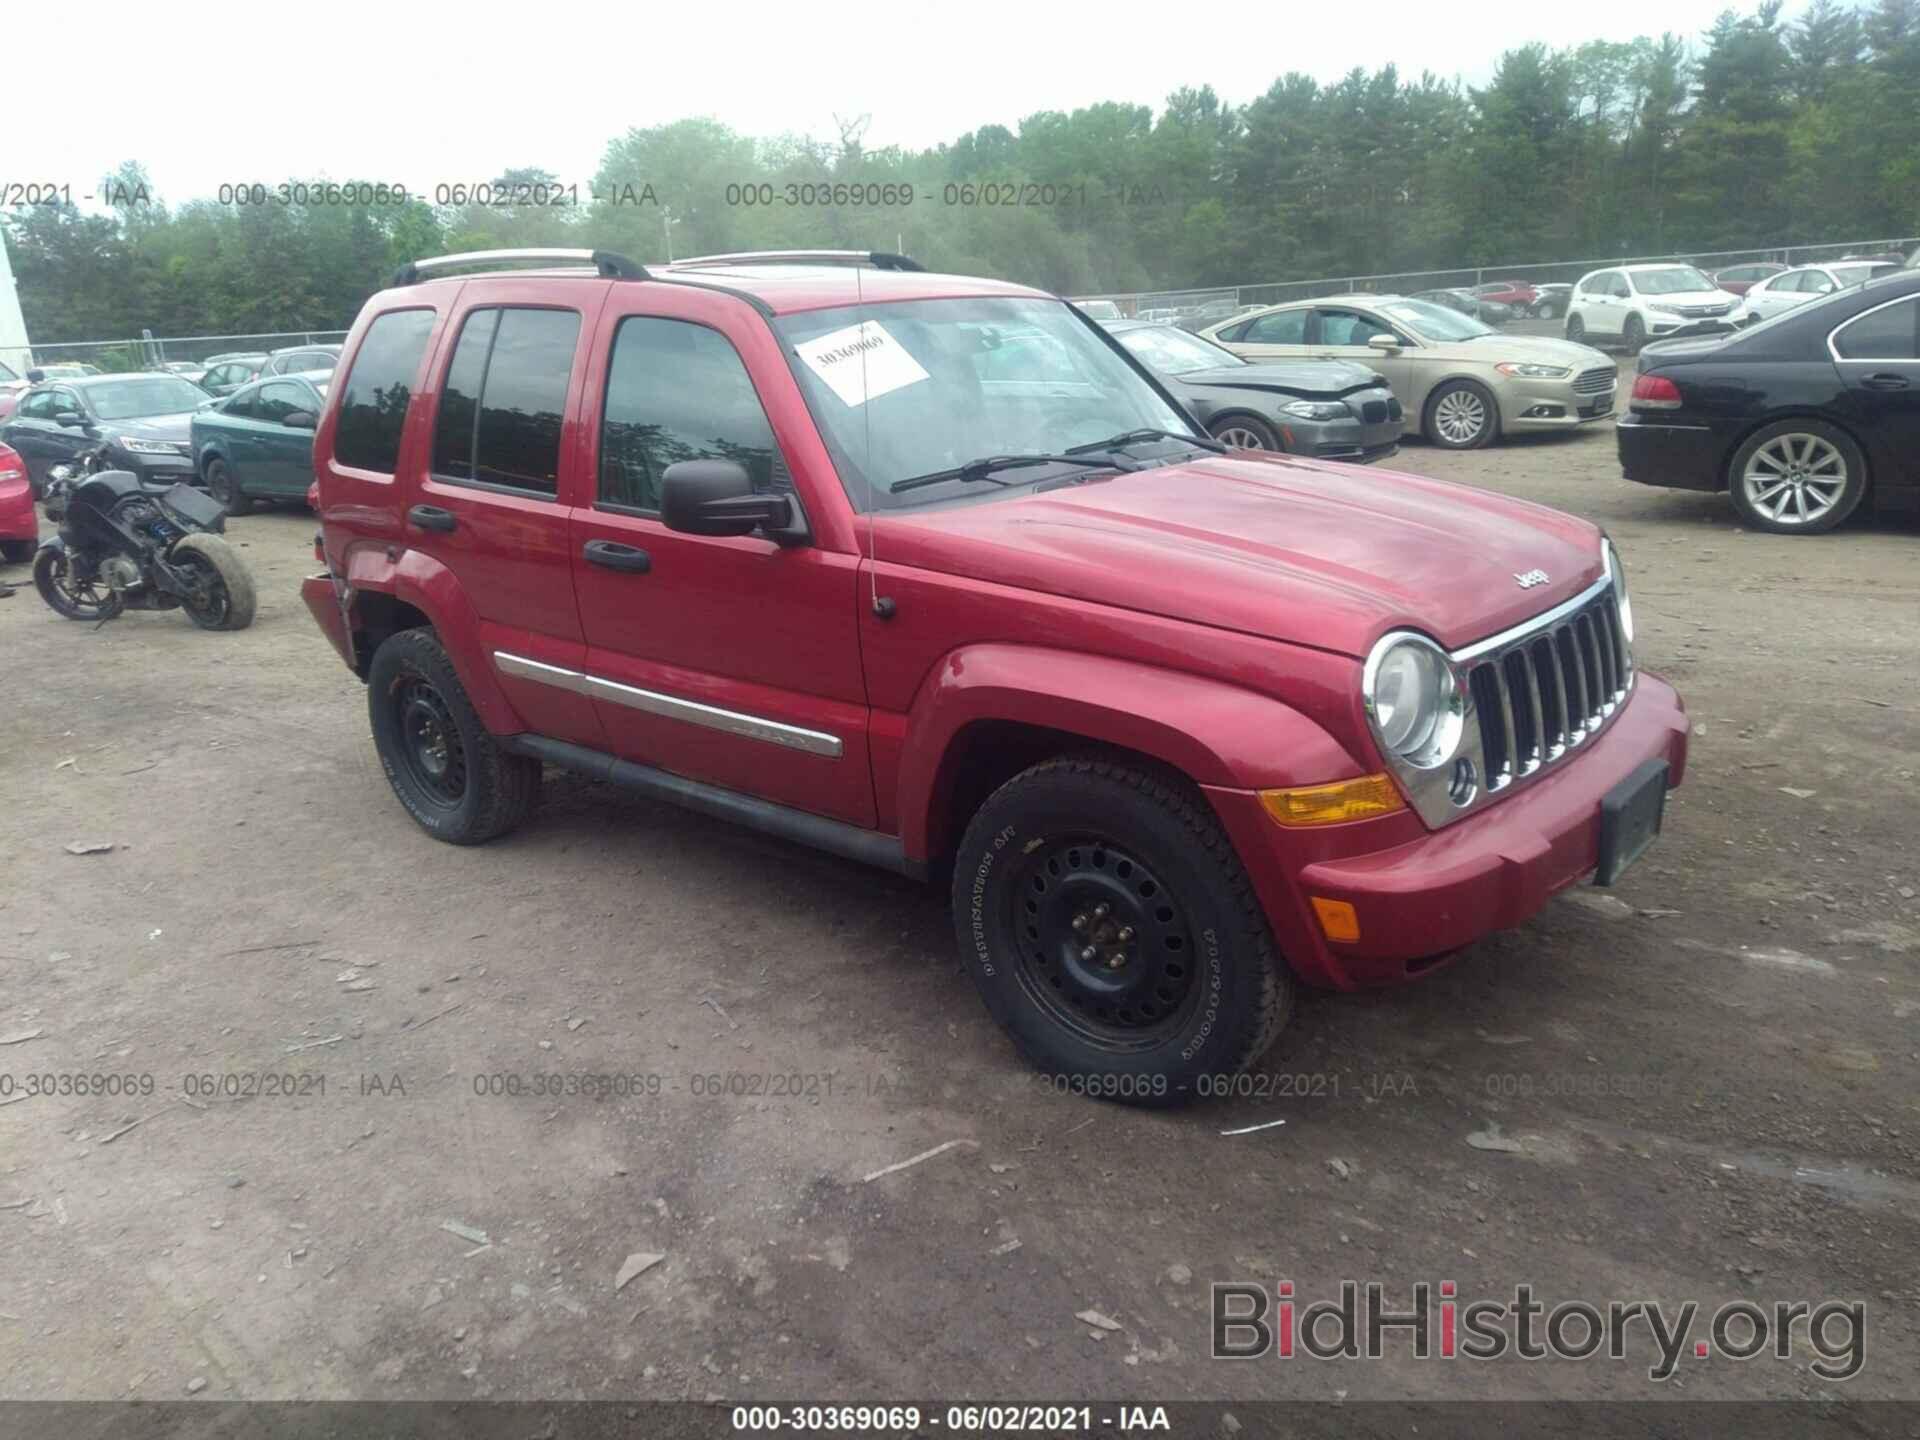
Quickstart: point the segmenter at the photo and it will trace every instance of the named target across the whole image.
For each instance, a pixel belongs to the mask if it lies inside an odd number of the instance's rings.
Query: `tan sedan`
[[[1314,358],[1356,360],[1384,374],[1403,405],[1409,429],[1417,426],[1430,442],[1448,448],[1475,448],[1506,434],[1576,428],[1611,415],[1615,407],[1616,369],[1612,357],[1587,346],[1553,338],[1511,336],[1453,310],[1400,296],[1368,294],[1293,302],[1225,319],[1199,332],[1236,354],[1253,361]]]

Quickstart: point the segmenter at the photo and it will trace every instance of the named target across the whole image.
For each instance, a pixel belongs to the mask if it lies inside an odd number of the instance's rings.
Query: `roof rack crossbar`
[[[669,262],[671,268],[678,269],[760,264],[816,264],[867,265],[884,270],[922,272],[926,268],[910,257],[892,251],[820,250],[774,250],[730,253],[695,257]]]
[[[400,265],[393,278],[393,286],[409,285],[438,273],[468,266],[519,263],[575,263],[592,265],[601,277],[638,280],[651,278],[644,267],[622,255],[610,251],[558,248],[518,248],[465,252],[419,259]]]

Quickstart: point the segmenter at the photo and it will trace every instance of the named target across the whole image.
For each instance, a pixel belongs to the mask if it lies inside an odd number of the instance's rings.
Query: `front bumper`
[[[108,450],[108,457],[113,467],[132,471],[145,483],[151,485],[169,485],[181,482],[192,484],[199,483],[194,460],[187,454],[152,454],[127,452],[116,446]]]
[[[1550,380],[1517,378],[1507,381],[1498,394],[1502,431],[1506,433],[1572,429],[1609,418],[1615,413],[1619,388],[1618,382],[1597,393],[1584,393],[1574,390],[1572,379]]]
[[[1582,754],[1478,813],[1441,829],[1373,849],[1382,832],[1404,834],[1404,816],[1311,830],[1282,828],[1267,816],[1256,792],[1208,786],[1207,793],[1249,873],[1280,947],[1297,973],[1310,982],[1346,990],[1398,982],[1420,974],[1438,956],[1530,919],[1555,895],[1595,871],[1599,857],[1601,801],[1612,788],[1650,758],[1668,762],[1670,788],[1682,783],[1690,728],[1683,705],[1670,684],[1640,669],[1629,701]],[[1355,909],[1360,939],[1329,942],[1314,915],[1312,896],[1345,902]]]
[[[1380,418],[1370,421],[1360,412],[1348,418],[1321,421],[1300,419],[1281,412],[1275,418],[1289,452],[1324,459],[1368,463],[1396,454],[1405,425],[1404,414],[1389,390],[1373,390],[1346,397],[1348,405],[1362,409],[1371,402]]]
[[[1616,425],[1617,450],[1625,479],[1663,487],[1710,491],[1721,489],[1728,441],[1711,427],[1695,423],[1665,423],[1647,413],[1630,411]]]

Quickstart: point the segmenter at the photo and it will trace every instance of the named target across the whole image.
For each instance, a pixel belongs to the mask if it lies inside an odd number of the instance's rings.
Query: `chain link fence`
[[[1647,263],[1688,263],[1710,272],[1746,263],[1773,262],[1789,265],[1813,264],[1849,256],[1907,257],[1920,245],[1920,237],[1908,236],[1808,246],[1758,248],[1738,251],[1692,252],[1372,274],[1354,274],[1203,289],[1100,294],[1073,297],[1077,301],[1098,299],[1112,302],[1127,317],[1170,320],[1223,318],[1244,309],[1350,293],[1401,294],[1432,289],[1470,287],[1493,281],[1521,280],[1534,284],[1573,283],[1592,271],[1619,265]]]
[[[79,364],[110,373],[159,369],[170,363],[203,364],[215,354],[263,353],[303,345],[341,343],[346,338],[347,330],[311,330],[252,334],[155,337],[149,334],[127,339],[49,344],[0,351],[0,361],[22,376],[29,368]]]

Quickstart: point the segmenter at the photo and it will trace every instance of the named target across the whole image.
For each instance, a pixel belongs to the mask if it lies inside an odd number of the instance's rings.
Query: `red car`
[[[1755,262],[1735,266],[1716,272],[1713,276],[1714,283],[1721,290],[1738,295],[1744,295],[1754,285],[1786,270],[1787,266],[1771,262]]]
[[[686,261],[650,271],[604,252],[528,251],[520,258],[590,265],[462,275],[485,256],[416,261],[367,304],[352,330],[313,443],[323,571],[302,584],[312,616],[367,688],[373,743],[400,804],[436,839],[477,844],[524,822],[550,763],[909,876],[950,875],[957,946],[987,1005],[1036,1065],[1087,1093],[1156,1105],[1222,1092],[1290,1015],[1295,980],[1344,989],[1406,980],[1586,878],[1608,884],[1651,843],[1687,756],[1688,719],[1673,688],[1634,665],[1626,579],[1609,539],[1590,522],[1487,491],[1335,462],[1221,449],[1127,350],[1057,297],[989,279],[928,274],[902,256],[810,252]],[[779,864],[766,850],[741,849],[741,866]]]
[[[1501,280],[1481,284],[1473,288],[1471,293],[1481,299],[1508,305],[1517,311],[1525,312],[1541,297],[1537,287],[1522,281],[1512,280]]]
[[[0,443],[0,557],[9,563],[18,564],[30,561],[38,544],[38,519],[25,461],[11,447]]]

